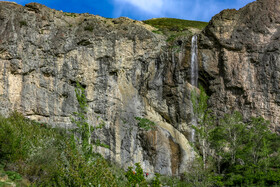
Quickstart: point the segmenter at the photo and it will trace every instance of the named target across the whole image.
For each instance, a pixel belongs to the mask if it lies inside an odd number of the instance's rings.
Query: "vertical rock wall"
[[[211,108],[215,111],[218,116],[224,113],[236,110],[241,112],[248,121],[251,116],[261,116],[270,121],[272,130],[279,131],[280,123],[280,44],[280,2],[277,0],[258,0],[250,4],[239,10],[225,10],[213,17],[209,24],[200,36],[200,44],[199,48],[201,67],[203,70],[201,73],[202,77],[206,79],[209,94],[211,94],[210,101]]]
[[[106,124],[104,128],[93,133],[93,139],[99,138],[102,143],[109,145],[110,149],[99,147],[94,148],[106,157],[119,163],[124,167],[132,166],[135,162],[140,162],[146,172],[174,175],[185,171],[194,154],[188,142],[187,137],[189,130],[187,123],[190,104],[188,96],[190,87],[187,81],[188,77],[188,58],[184,42],[180,44],[180,52],[169,52],[164,36],[150,32],[154,29],[140,22],[131,20],[127,18],[109,19],[87,14],[77,14],[65,13],[50,9],[42,5],[33,3],[28,4],[24,7],[14,3],[0,2],[0,112],[5,115],[12,111],[16,110],[33,119],[64,128],[73,128],[70,118],[77,109],[78,104],[75,95],[75,86],[77,81],[85,88],[88,101],[88,116],[90,125],[96,125],[102,121]],[[157,125],[156,130],[146,131],[140,129],[134,117],[144,117],[154,121]]]

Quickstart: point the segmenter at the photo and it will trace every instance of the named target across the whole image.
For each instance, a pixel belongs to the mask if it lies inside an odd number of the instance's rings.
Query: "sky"
[[[191,20],[204,21],[208,22],[214,15],[218,13],[224,9],[230,9],[234,8],[238,10],[238,9],[255,0],[14,0],[13,2],[23,5],[32,2],[37,2],[45,5],[51,8],[65,12],[82,13],[88,13],[98,15],[109,18],[116,18],[122,16],[137,20],[144,20],[153,18],[164,17],[184,19]]]

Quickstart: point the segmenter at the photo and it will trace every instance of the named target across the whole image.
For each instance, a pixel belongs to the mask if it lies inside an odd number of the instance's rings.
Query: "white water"
[[[191,85],[194,87],[198,87],[198,67],[197,56],[198,52],[197,45],[197,37],[195,34],[192,38],[191,53]],[[191,102],[191,112],[192,114],[191,125],[196,126],[197,126],[197,120],[193,114],[194,114],[192,104]],[[191,140],[194,144],[195,140],[195,129],[192,129],[191,134]]]
[[[192,38],[191,53],[191,84],[196,87],[198,86],[198,70],[197,55],[198,51],[197,46],[197,37],[195,34]]]

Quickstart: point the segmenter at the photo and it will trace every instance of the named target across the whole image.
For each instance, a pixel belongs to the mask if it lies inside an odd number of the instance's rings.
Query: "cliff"
[[[102,120],[106,124],[104,128],[97,131],[92,135],[94,140],[98,138],[103,144],[107,144],[111,148],[96,147],[96,150],[106,157],[119,163],[124,167],[131,166],[140,161],[145,172],[153,173],[157,172],[170,175],[185,171],[187,165],[194,155],[193,151],[185,135],[190,131],[186,121],[190,107],[187,77],[187,64],[185,44],[187,39],[176,44],[181,52],[176,52],[167,45],[165,36],[153,33],[154,28],[141,22],[126,18],[108,19],[88,14],[80,14],[66,13],[50,9],[40,4],[32,3],[22,6],[14,3],[0,2],[0,112],[5,115],[14,110],[19,111],[29,118],[64,128],[72,128],[71,117],[77,110],[78,105],[75,94],[75,87],[77,81],[85,88],[87,100],[89,105],[87,114],[91,125],[98,125]],[[135,117],[146,117],[157,124],[157,129],[149,131],[142,130],[137,124]]]
[[[225,10],[213,17],[209,24],[200,36],[199,47],[200,65],[202,70],[201,74],[207,74],[207,81],[208,91],[211,96],[210,101],[211,107],[218,116],[234,110],[241,111],[245,118],[249,119],[252,116],[261,116],[270,121],[272,130],[279,131],[280,124],[280,61],[279,57],[280,47],[280,29],[279,25],[280,21],[280,2],[276,0],[258,0],[238,10]]]
[[[191,36],[187,35],[168,43],[168,37],[154,32],[155,28],[141,22],[125,18],[109,19],[94,15],[67,13],[50,9],[40,4],[32,3],[23,6],[7,2],[0,2],[0,111],[4,116],[15,109],[29,118],[65,128],[74,128],[70,118],[77,110],[78,105],[75,95],[75,87],[77,81],[85,88],[88,105],[88,116],[90,125],[97,125],[103,120],[106,126],[92,134],[93,139],[99,139],[111,148],[96,147],[95,149],[106,157],[119,163],[125,168],[140,161],[145,172],[175,175],[186,171],[195,154],[189,143],[191,128],[191,111],[190,92],[193,87],[190,83]],[[239,10],[225,10],[213,17],[209,24],[198,37],[199,82],[203,85],[210,96],[209,105],[218,116],[237,109],[247,118],[260,115],[271,121],[273,131],[279,127],[280,107],[280,82],[279,41],[280,8],[278,0],[259,0]],[[138,126],[135,117],[145,117],[158,124],[155,130],[145,131]]]

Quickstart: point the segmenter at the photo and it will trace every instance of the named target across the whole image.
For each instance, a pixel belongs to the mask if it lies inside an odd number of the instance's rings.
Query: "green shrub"
[[[84,30],[87,31],[93,32],[93,28],[94,30],[93,26],[89,25],[87,26],[86,27],[85,25]]]
[[[8,175],[9,179],[14,180],[12,181],[17,180],[21,180],[22,178],[22,176],[16,172],[12,171],[6,171],[5,173]]]
[[[161,174],[157,173],[156,172],[155,177],[152,181],[152,187],[160,187],[161,186],[161,182],[159,178],[161,176],[159,175]]]
[[[7,173],[12,180],[20,180],[22,176],[30,181],[35,185],[42,186],[112,186],[118,186],[118,184],[125,186],[127,186],[127,181],[124,176],[124,171],[121,169],[112,168],[113,165],[97,154],[93,153],[90,159],[85,156],[82,147],[78,144],[70,133],[62,129],[50,128],[44,124],[32,121],[23,117],[23,116],[18,113],[14,113],[8,118],[0,117],[0,163],[4,163],[0,167],[10,171]]]
[[[144,175],[143,169],[141,168],[140,163],[137,163],[135,164],[136,168],[134,172],[132,167],[128,167],[128,169],[125,175],[127,177],[127,181],[128,180],[130,185],[135,186],[138,184],[141,186],[147,185],[146,182]]]
[[[78,16],[74,13],[64,13],[64,15],[75,18],[76,17]]]
[[[151,129],[154,130],[156,126],[156,124],[148,119],[147,118],[135,117],[135,118],[138,122],[138,126],[143,129],[147,131]]]
[[[25,26],[27,26],[27,22],[25,21],[20,21],[19,24],[20,22],[20,27]]]

